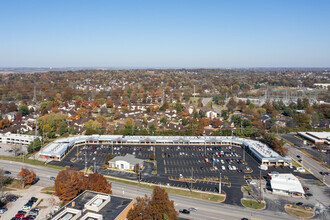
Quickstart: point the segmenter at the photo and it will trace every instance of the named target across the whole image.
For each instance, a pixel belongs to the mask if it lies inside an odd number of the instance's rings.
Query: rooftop
[[[305,193],[301,184],[297,177],[296,177],[292,174],[288,174],[270,173],[267,175],[271,176],[271,178],[270,183],[272,188],[285,191],[293,192],[297,192],[303,194]]]
[[[111,160],[109,161],[111,162],[115,162],[121,160],[128,162],[131,164],[139,164],[143,162],[144,161],[143,159],[139,159],[134,156],[135,155],[129,154],[124,155],[126,156],[117,156]]]
[[[133,200],[133,199],[115,196],[109,194],[101,193],[93,191],[86,190],[63,207],[59,211],[55,213],[52,219],[54,220],[61,219],[65,216],[68,216],[65,219],[69,220],[74,217],[78,217],[77,219],[81,220],[88,219],[101,219],[105,220],[116,219],[129,205]]]

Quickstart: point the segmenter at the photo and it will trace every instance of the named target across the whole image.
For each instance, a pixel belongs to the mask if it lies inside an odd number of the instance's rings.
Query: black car
[[[11,218],[11,220],[20,220],[22,219],[18,217],[15,217]]]
[[[304,204],[301,202],[296,203],[297,206],[302,206]]]
[[[12,173],[9,171],[5,171],[5,175],[6,174],[10,175]]]
[[[179,210],[180,213],[186,214],[190,214],[190,211],[186,209]]]
[[[306,196],[308,197],[312,197],[314,195],[310,193],[307,193]]]
[[[21,210],[16,213],[19,213],[25,215],[26,213],[26,211],[23,211]]]

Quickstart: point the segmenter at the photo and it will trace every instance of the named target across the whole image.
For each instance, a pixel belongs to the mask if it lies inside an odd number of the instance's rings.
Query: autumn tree
[[[168,194],[165,191],[165,190],[157,186],[154,189],[150,199],[146,194],[144,197],[139,197],[136,199],[137,201],[132,209],[128,212],[127,219],[130,220],[136,219],[140,220],[149,219],[169,219],[174,220],[178,219],[178,212],[175,210],[174,205],[174,201],[169,200]]]
[[[100,133],[101,123],[95,120],[89,120],[89,121],[85,123],[86,133],[86,135],[94,134],[98,134]]]
[[[89,190],[106,193],[111,194],[112,192],[111,188],[111,184],[105,179],[103,175],[95,173],[87,176],[89,177],[85,177],[83,173],[78,171],[76,168],[67,168],[67,169],[60,171],[55,180],[55,193],[63,202],[67,202],[71,200],[80,194],[84,190]]]
[[[233,112],[235,109],[237,105],[237,102],[232,98],[230,98],[227,104],[228,112]]]
[[[105,193],[112,194],[111,185],[102,174],[97,173],[93,173],[88,175],[85,185],[85,189],[88,190]]]
[[[79,172],[78,172],[76,168],[67,168],[67,169],[60,171],[56,177],[54,186],[55,188],[55,195],[59,197],[65,203],[71,200],[77,196],[83,191],[84,185],[84,177],[83,173]]]
[[[17,175],[18,178],[20,178],[23,184],[23,187],[25,187],[25,185],[30,185],[34,183],[36,179],[36,173],[35,175],[34,171],[28,169],[22,168],[21,169],[21,170]]]
[[[223,123],[220,119],[216,118],[215,118],[211,121],[211,125],[216,128],[217,128],[223,124]]]

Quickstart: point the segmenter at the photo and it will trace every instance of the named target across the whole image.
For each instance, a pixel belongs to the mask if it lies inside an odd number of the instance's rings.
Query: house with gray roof
[[[139,167],[143,167],[144,161],[143,159],[139,159],[134,156],[135,155],[129,154],[124,155],[126,156],[117,156],[111,160],[109,162],[109,167],[116,168],[124,170],[133,170],[135,165],[138,164],[139,164]]]

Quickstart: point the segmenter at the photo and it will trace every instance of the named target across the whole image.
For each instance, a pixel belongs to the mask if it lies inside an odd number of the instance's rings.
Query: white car
[[[221,159],[221,163],[224,164],[224,160]]]
[[[222,165],[222,170],[225,170],[226,169],[224,165]]]
[[[30,207],[32,206],[24,205],[22,209],[24,210],[28,210],[32,208]]]
[[[219,169],[215,166],[214,169],[217,170]]]

